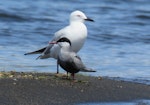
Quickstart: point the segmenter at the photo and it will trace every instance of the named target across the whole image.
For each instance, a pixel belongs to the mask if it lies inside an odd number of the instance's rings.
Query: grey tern
[[[50,42],[50,44],[56,44],[60,46],[60,50],[58,56],[58,63],[66,72],[67,70],[67,75],[69,71],[70,74],[71,72],[71,76],[73,77],[74,80],[75,73],[80,72],[78,71],[87,72],[96,72],[96,71],[90,68],[87,68],[83,63],[81,59],[77,54],[77,53],[73,51],[71,45],[72,47],[72,44],[70,40],[68,38],[64,37],[60,39],[56,42],[57,41]]]

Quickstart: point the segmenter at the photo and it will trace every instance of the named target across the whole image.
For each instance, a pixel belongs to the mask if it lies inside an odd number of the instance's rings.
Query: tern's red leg
[[[75,74],[73,72],[71,75],[73,80],[74,80]]]

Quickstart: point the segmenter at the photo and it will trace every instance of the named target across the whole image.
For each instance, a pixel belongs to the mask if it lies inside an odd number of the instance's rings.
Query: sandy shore
[[[28,73],[8,72],[10,73],[1,72],[0,75],[0,105],[71,105],[75,103],[90,102],[101,102],[122,101],[130,101],[140,99],[150,99],[150,86],[142,84],[129,82],[112,80],[107,78],[94,77],[78,75],[77,74],[76,78],[78,81],[74,83],[61,75],[59,76],[54,75],[56,74],[46,73]]]

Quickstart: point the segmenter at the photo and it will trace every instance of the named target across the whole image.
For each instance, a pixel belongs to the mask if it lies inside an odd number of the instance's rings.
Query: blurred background
[[[69,16],[72,11],[77,10],[81,10],[89,17],[96,21],[94,22],[86,22],[88,30],[88,38],[84,46],[80,51],[79,54],[86,65],[96,70],[96,73],[84,73],[85,75],[100,76],[114,77],[129,80],[150,84],[150,0],[88,0],[89,1],[81,0],[40,0],[0,0],[0,71],[12,71],[10,70],[29,72],[56,72],[56,60],[52,59],[39,60],[35,60],[38,55],[24,56],[24,53],[31,51],[36,50],[43,47],[47,45],[49,40],[53,37],[54,33],[65,26],[69,24]],[[65,72],[63,69],[61,72]]]

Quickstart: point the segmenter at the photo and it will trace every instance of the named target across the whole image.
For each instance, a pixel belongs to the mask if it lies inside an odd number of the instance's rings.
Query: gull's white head
[[[88,18],[87,17],[84,13],[78,10],[75,11],[70,14],[70,22],[75,22],[76,21],[80,22],[89,21],[94,21],[92,19]]]

